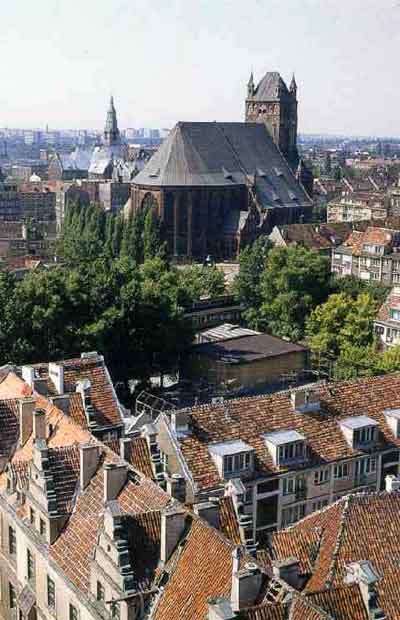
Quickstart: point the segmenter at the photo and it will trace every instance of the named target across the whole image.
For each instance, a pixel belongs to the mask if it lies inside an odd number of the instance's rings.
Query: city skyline
[[[143,2],[120,0],[111,3],[88,0],[83,6],[75,0],[55,4],[45,0],[34,5],[24,0],[3,7],[3,24],[0,47],[3,57],[10,60],[1,67],[0,126],[6,127],[68,129],[102,129],[108,97],[114,95],[121,129],[132,127],[171,127],[179,120],[208,121],[212,120],[243,121],[247,80],[253,69],[256,83],[267,70],[277,70],[287,82],[294,70],[299,88],[299,132],[393,137],[400,134],[400,90],[395,88],[390,59],[395,57],[399,43],[400,6],[393,0],[351,0],[344,5],[331,0],[267,1],[250,0],[244,8],[237,0],[205,1],[190,4],[175,0],[167,4],[157,1],[150,6]]]

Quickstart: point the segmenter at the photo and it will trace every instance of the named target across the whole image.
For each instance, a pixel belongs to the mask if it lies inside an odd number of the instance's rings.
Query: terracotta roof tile
[[[127,462],[135,469],[148,478],[155,481],[155,477],[152,465],[150,450],[147,441],[145,437],[133,437],[127,448]],[[119,440],[110,440],[102,442],[117,454],[120,455],[120,444]]]
[[[238,521],[232,498],[230,497],[224,497],[220,499],[219,508],[219,528],[227,538],[235,544],[240,545],[241,543],[241,539]]]
[[[313,572],[315,561],[318,555],[323,530],[317,527],[315,530],[297,531],[288,529],[277,533],[273,533],[271,543],[274,554],[274,560],[281,560],[293,557],[300,561],[300,573],[303,575],[309,575]]]
[[[14,447],[16,447],[19,437],[19,421],[18,404],[15,399],[11,399],[7,400],[0,400],[0,457],[10,457]]]
[[[208,450],[208,444],[240,439],[255,449],[255,476],[269,474],[277,471],[262,435],[267,432],[286,430],[295,430],[305,436],[310,453],[308,465],[329,462],[365,453],[350,447],[341,431],[339,423],[341,419],[350,416],[366,415],[378,421],[380,433],[377,449],[400,447],[400,439],[395,437],[388,426],[383,412],[388,407],[400,407],[400,375],[396,374],[324,385],[317,389],[321,404],[321,410],[308,413],[300,413],[293,411],[289,394],[278,394],[267,396],[230,400],[221,405],[212,404],[193,408],[188,411],[191,416],[192,436],[179,439],[181,450],[195,482],[200,489],[220,485],[222,481]]]
[[[369,226],[364,232],[356,231],[353,232],[343,245],[350,248],[353,255],[360,256],[363,252],[363,244],[374,244],[381,245],[385,247],[390,247],[395,241],[395,234],[398,235],[398,231],[392,229]],[[396,245],[398,245],[397,241]]]
[[[323,609],[334,618],[342,618],[348,620],[369,620],[369,615],[367,612],[358,584],[354,584],[340,588],[334,588],[315,594],[309,596],[308,599]]]
[[[384,302],[380,308],[377,316],[377,320],[386,321],[390,320],[390,308],[400,309],[400,295],[396,290],[392,289],[389,293],[387,297]]]

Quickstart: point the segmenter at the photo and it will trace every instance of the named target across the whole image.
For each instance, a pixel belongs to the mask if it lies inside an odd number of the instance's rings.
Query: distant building
[[[350,235],[353,231],[352,224],[343,222],[344,223],[292,224],[279,226],[275,226],[269,236],[269,239],[276,245],[285,247],[296,246],[300,246],[317,251],[330,256],[332,249],[342,244]]]
[[[400,283],[400,229],[381,228],[369,226],[365,231],[354,231],[343,245],[336,248],[332,254],[332,272],[338,276],[352,275],[366,281],[392,286]]]
[[[202,258],[208,255],[224,258],[235,257],[244,245],[252,241],[260,234],[270,232],[275,224],[294,222],[311,215],[312,202],[297,180],[282,154],[276,146],[263,123],[186,123],[180,122],[175,127],[145,167],[134,179],[132,185],[132,207],[134,211],[146,207],[152,207],[163,221],[169,253],[177,257],[191,257]]]
[[[35,220],[35,222],[48,222],[55,221],[56,217],[56,196],[54,192],[38,189],[30,191],[19,191],[16,184],[7,182],[0,183],[0,221],[21,222],[25,219]]]
[[[400,286],[394,286],[391,290],[386,299],[380,308],[374,324],[374,329],[379,338],[381,345],[386,348],[400,344]]]
[[[327,222],[345,222],[378,219],[385,219],[389,214],[389,209],[385,197],[385,193],[376,191],[372,192],[367,192],[358,191],[347,193],[338,199],[334,200],[327,205]]]
[[[233,295],[224,295],[219,297],[206,298],[196,301],[189,307],[185,308],[184,318],[190,323],[194,330],[201,330],[219,325],[223,323],[236,323],[240,321],[243,308],[242,306]]]

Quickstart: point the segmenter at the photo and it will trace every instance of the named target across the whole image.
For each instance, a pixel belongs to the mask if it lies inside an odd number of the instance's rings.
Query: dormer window
[[[396,438],[400,438],[400,408],[395,409],[388,409],[384,411],[384,416],[385,414],[386,421],[390,428],[393,434]]]
[[[378,423],[373,419],[366,416],[356,416],[352,417],[346,418],[340,422],[341,429],[349,445],[354,449],[367,447],[377,441],[378,437]]]
[[[253,468],[253,455],[254,451],[252,447],[240,440],[234,440],[216,444],[211,444],[209,447],[209,451],[218,470],[222,478],[223,477],[232,477],[232,476],[251,471]]]
[[[306,459],[306,442],[305,437],[296,431],[278,431],[263,435],[263,438],[276,466],[282,466],[300,463]]]
[[[384,247],[380,245],[370,244],[365,244],[364,243],[363,248],[364,253],[384,255]]]

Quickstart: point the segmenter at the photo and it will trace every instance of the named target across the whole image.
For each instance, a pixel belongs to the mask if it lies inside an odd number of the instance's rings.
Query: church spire
[[[113,96],[110,96],[110,102],[109,107],[107,113],[104,134],[104,141],[106,145],[110,145],[115,144],[119,142],[119,133],[117,121],[116,110],[115,111]]]
[[[290,89],[289,87],[290,92],[296,95],[297,91],[297,86],[295,78],[295,74],[293,73],[292,79],[290,85]]]
[[[253,97],[255,90],[253,74],[253,72],[252,70],[250,76],[249,81],[247,86],[248,96],[249,98]]]

